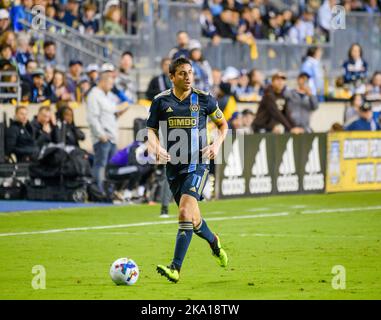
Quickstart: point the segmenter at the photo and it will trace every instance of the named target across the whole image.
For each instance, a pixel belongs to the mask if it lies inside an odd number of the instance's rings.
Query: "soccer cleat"
[[[158,265],[156,269],[159,274],[166,277],[169,281],[176,283],[178,282],[180,277],[179,273],[180,272],[171,266],[168,266]]]
[[[222,248],[219,237],[216,234],[215,236],[215,241],[211,246],[213,254],[213,255],[216,259],[218,263],[221,267],[226,267],[228,263],[228,258],[227,254],[223,248]]]

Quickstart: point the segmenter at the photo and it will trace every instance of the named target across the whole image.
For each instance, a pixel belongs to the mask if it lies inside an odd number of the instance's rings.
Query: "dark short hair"
[[[43,45],[43,47],[44,49],[48,47],[54,45],[52,46],[56,46],[55,42],[53,41],[47,40],[49,41],[45,41]]]
[[[242,116],[251,115],[255,116],[255,114],[252,110],[248,109],[245,109],[241,112]]]
[[[169,72],[172,76],[173,75],[175,74],[178,67],[185,64],[190,64],[188,65],[192,66],[191,62],[187,59],[183,57],[179,57],[181,58],[178,58],[173,61],[172,62],[169,67]]]
[[[128,55],[132,58],[134,58],[133,53],[130,51],[124,51],[121,56],[121,57],[125,57],[123,56]]]

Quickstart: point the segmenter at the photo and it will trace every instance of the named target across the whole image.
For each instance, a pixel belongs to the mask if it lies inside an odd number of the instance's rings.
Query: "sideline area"
[[[64,202],[37,201],[4,200],[0,200],[0,213],[11,212],[34,211],[44,210],[59,209],[73,208],[92,207],[115,206],[115,204],[109,203],[86,203]]]

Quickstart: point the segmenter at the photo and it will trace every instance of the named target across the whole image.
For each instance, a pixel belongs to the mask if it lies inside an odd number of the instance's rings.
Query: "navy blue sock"
[[[190,221],[183,221],[179,222],[179,227],[176,239],[176,243],[173,262],[172,263],[174,267],[178,270],[180,270],[184,259],[188,248],[192,238],[193,230],[193,223]]]
[[[214,233],[212,233],[204,219],[202,219],[199,225],[194,228],[194,232],[200,237],[206,240],[211,245],[213,244],[215,240],[215,236]]]

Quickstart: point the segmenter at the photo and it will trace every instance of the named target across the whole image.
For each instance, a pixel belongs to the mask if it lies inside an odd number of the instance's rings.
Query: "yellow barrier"
[[[381,132],[343,132],[328,134],[327,143],[327,164],[326,187],[326,192],[334,192],[376,190],[381,190]]]

